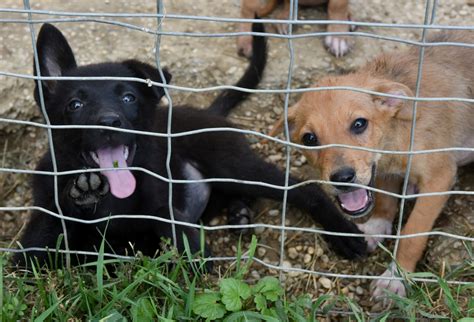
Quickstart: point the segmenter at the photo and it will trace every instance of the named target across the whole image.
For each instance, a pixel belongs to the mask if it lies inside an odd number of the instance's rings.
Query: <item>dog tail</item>
[[[244,74],[234,86],[250,89],[255,89],[261,80],[266,63],[267,57],[267,51],[266,40],[264,36],[253,35],[253,53],[248,66]],[[250,93],[232,89],[227,89],[220,94],[213,102],[209,108],[208,112],[215,115],[226,116],[242,101],[248,97]],[[265,31],[262,23],[253,23],[252,28],[252,32],[259,32],[263,33]]]

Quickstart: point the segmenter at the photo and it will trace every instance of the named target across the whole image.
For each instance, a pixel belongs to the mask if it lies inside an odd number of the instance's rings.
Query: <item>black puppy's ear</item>
[[[55,77],[63,75],[65,71],[78,67],[77,66],[73,52],[66,39],[63,35],[57,28],[50,24],[44,24],[39,33],[37,40],[37,49],[41,76],[51,76]],[[53,93],[57,82],[53,80],[46,81],[42,81],[43,89],[48,92],[44,94]],[[33,68],[35,76],[37,75],[36,65],[34,61]],[[37,88],[34,94],[37,94]]]
[[[169,84],[172,78],[172,76],[165,67],[162,69],[163,75],[165,78],[165,83],[160,76],[159,70],[151,65],[135,60],[127,60],[122,63],[124,64],[133,71],[137,78],[149,79],[155,82],[164,83]],[[151,88],[154,96],[159,100],[165,95],[163,87],[157,86],[152,86]]]

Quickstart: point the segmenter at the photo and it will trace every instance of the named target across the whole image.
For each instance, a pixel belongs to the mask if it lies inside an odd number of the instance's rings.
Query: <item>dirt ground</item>
[[[165,36],[162,40],[161,54],[163,66],[167,66],[173,75],[173,84],[198,88],[232,83],[240,77],[248,61],[236,55],[235,38],[202,38]],[[80,64],[134,58],[152,63],[154,59],[154,35],[111,25],[92,22],[57,23],[69,40]],[[400,43],[357,37],[355,49],[348,56],[337,59],[324,50],[320,38],[294,40],[295,60],[292,87],[307,87],[322,75],[354,69],[381,52],[406,47]],[[313,234],[287,233],[285,266],[337,273],[378,275],[383,272],[390,258],[381,249],[362,262],[350,262],[337,257],[318,236]],[[47,145],[45,130],[0,122],[0,167],[32,169]],[[421,1],[352,0],[350,5],[354,21],[396,23],[423,23],[424,8]],[[288,290],[294,294],[305,292],[315,297],[321,294],[336,293],[348,294],[366,308],[372,307],[368,290],[369,281],[362,279],[329,279],[321,276],[290,273],[286,275]],[[28,25],[0,23],[0,71],[28,74],[32,72],[32,46]],[[33,82],[29,80],[0,76],[0,117],[43,122],[32,97]],[[272,124],[283,111],[284,95],[260,94],[251,96],[230,118],[241,127],[267,133]],[[31,2],[34,9],[63,11],[155,13],[155,1],[133,1],[118,0],[74,1],[43,0]],[[472,196],[453,196],[435,228],[472,237],[474,222],[474,201]],[[226,17],[239,17],[239,0],[208,1],[204,0],[165,0],[165,11],[170,14],[200,15]],[[283,88],[286,84],[289,56],[286,40],[273,38],[269,42],[269,62],[260,88]],[[438,271],[442,261],[455,265],[466,256],[462,243],[453,239],[433,237],[429,239],[432,246],[419,266],[420,270]],[[0,206],[15,206],[32,205],[27,175],[1,173],[0,178]],[[469,6],[466,0],[441,1],[436,16],[436,24],[472,25],[474,6]],[[163,31],[210,32],[231,32],[236,30],[236,24],[165,19]],[[29,216],[26,212],[2,212],[0,218],[0,242],[2,246],[10,245],[18,236],[18,232]],[[256,233],[259,239],[257,257],[269,263],[277,264],[279,257],[279,232],[259,229]],[[222,232],[209,234],[215,256],[235,255],[238,237]],[[255,222],[280,224],[280,204],[275,202],[259,202],[255,207]],[[211,92],[199,94],[172,90],[173,104],[188,103],[205,108],[217,93]],[[415,40],[421,36],[418,30],[404,29],[359,27],[359,31]],[[264,147],[253,137],[254,146],[274,162],[284,165],[283,149],[273,144]],[[473,165],[461,170],[455,189],[472,191],[474,184]],[[315,225],[305,214],[289,208],[286,225],[309,227]],[[311,173],[302,155],[292,152],[292,171],[311,178]],[[300,19],[326,19],[325,7],[300,9]],[[154,18],[113,18],[118,20],[149,28],[157,28]],[[249,278],[258,279],[264,274],[277,273],[256,265]],[[302,25],[296,29],[296,33],[323,31],[323,26]],[[3,0],[0,8],[22,8],[22,1]],[[0,18],[26,18],[21,14],[0,13]],[[212,225],[225,223],[225,216],[212,221]],[[294,102],[299,95],[292,95],[289,101]],[[48,16],[34,15],[39,20]],[[394,243],[388,243],[389,250]]]

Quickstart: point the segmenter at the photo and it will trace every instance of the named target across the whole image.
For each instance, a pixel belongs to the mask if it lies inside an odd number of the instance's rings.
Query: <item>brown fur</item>
[[[267,0],[263,6],[260,4],[261,0],[241,0],[241,18],[252,19],[256,16],[264,17],[272,13],[277,7],[279,2],[283,2],[283,10],[280,11],[277,16],[278,19],[289,19],[290,7],[290,0]],[[350,16],[348,4],[348,0],[300,0],[298,3],[303,6],[314,6],[328,3],[328,20],[350,20]],[[343,56],[350,50],[353,45],[352,37],[328,36],[325,42],[328,49],[331,53],[337,56]],[[239,36],[237,39],[238,53],[242,56],[250,57],[252,53],[252,36]],[[334,24],[327,27],[327,32],[346,32],[350,30],[350,25],[336,25]],[[239,23],[239,32],[251,32],[251,23]],[[284,34],[287,33],[287,25],[278,23],[277,27],[279,32]],[[341,44],[342,40],[345,44],[343,49]]]
[[[300,144],[304,132],[315,132],[320,145],[337,143],[389,150],[407,151],[409,147],[413,103],[407,100],[386,98],[352,91],[335,90],[304,93],[296,105],[289,109],[289,123],[292,141]],[[421,150],[452,147],[474,147],[474,104],[458,102],[418,102],[414,150]],[[449,46],[429,47],[425,50],[420,97],[452,97],[473,98],[474,78],[474,51],[468,48]],[[334,77],[326,77],[314,86],[351,86],[386,93],[394,93],[413,97],[416,83],[419,49],[412,49],[407,51],[381,55],[355,73]],[[321,150],[305,150],[305,154],[311,164],[321,171],[322,179],[327,180],[333,171],[343,166],[353,167],[357,173],[357,183],[368,185],[371,178],[370,168],[373,163],[377,164],[377,187],[400,187],[408,159],[407,155],[380,154],[341,148],[330,148]],[[474,161],[474,152],[447,152],[443,153],[414,155],[410,175],[410,183],[415,184],[420,193],[450,191],[454,182],[458,166]],[[418,197],[416,203],[402,232],[403,235],[430,231],[449,196]],[[408,271],[413,271],[425,248],[428,237],[400,239],[400,246],[396,257],[401,267]],[[372,216],[392,221],[397,213],[395,198],[378,194]],[[432,42],[444,41],[474,43],[474,33],[465,31],[438,34],[431,38]],[[369,119],[369,125],[364,133],[356,135],[349,131],[350,124],[358,117]],[[273,135],[281,130],[285,120],[279,120],[273,130]]]

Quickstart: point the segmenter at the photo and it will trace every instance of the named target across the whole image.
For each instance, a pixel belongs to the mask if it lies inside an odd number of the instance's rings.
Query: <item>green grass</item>
[[[383,321],[401,317],[411,320],[426,318],[442,320],[473,321],[474,314],[473,285],[467,286],[448,285],[445,280],[454,279],[474,280],[474,265],[471,261],[440,278],[431,273],[419,273],[408,275],[408,280],[414,277],[438,278],[439,284],[409,283],[410,294],[408,298],[392,297],[394,305],[391,310],[371,316],[355,302],[341,295],[323,295],[315,299],[303,295],[296,297],[285,293],[277,278],[268,276],[251,285],[245,280],[252,264],[252,260],[239,260],[219,277],[204,273],[205,262],[194,255],[195,262],[187,260],[194,257],[186,247],[185,255],[180,256],[171,249],[154,259],[137,256],[136,260],[128,262],[104,258],[102,251],[96,262],[74,268],[70,271],[61,269],[49,270],[34,269],[30,272],[15,271],[8,267],[6,255],[0,258],[0,321],[30,320],[43,321],[69,321],[80,320],[103,321],[209,321],[213,320],[236,321],[316,321],[318,316],[337,310],[352,312],[345,319],[363,321],[375,319]],[[246,253],[253,257],[257,243],[254,236]],[[238,259],[242,258],[243,250],[238,246]]]

